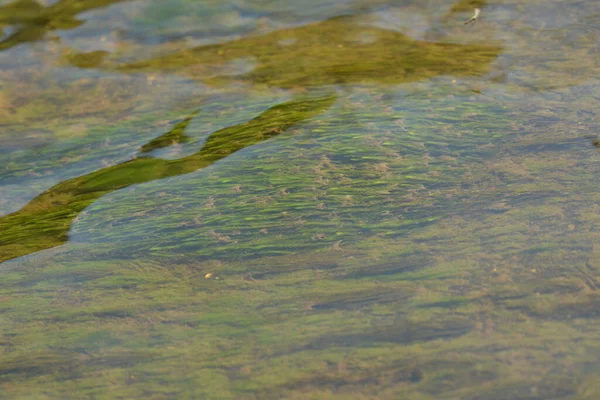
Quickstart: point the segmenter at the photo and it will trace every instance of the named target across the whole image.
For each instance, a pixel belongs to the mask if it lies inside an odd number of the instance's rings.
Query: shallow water
[[[9,399],[117,398],[288,399],[597,399],[600,395],[600,318],[599,149],[600,3],[590,0],[499,1],[265,0],[216,1],[0,0],[0,394]],[[476,6],[482,9],[478,23],[464,25]]]

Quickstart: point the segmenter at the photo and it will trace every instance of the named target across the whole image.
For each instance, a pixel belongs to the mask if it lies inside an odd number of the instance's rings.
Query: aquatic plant
[[[61,182],[35,198],[19,211],[0,218],[0,262],[25,254],[56,246],[66,241],[69,227],[72,221],[84,208],[103,195],[131,185],[171,176],[185,174],[205,167],[239,150],[278,135],[305,120],[318,114],[331,105],[335,97],[295,100],[273,107],[254,119],[243,124],[214,132],[199,151],[192,155],[176,160],[167,160],[149,157],[136,158],[124,163],[99,170],[87,175]],[[179,135],[192,118],[188,118],[163,136],[171,140],[174,135]],[[158,138],[155,143],[162,143],[162,139]],[[148,146],[157,147],[152,141]],[[142,146],[142,150],[149,148]]]
[[[273,81],[242,68],[237,76],[218,76],[223,63],[208,53],[209,65],[191,56],[190,60],[211,71],[210,77],[174,62],[171,72],[216,85],[219,89],[269,93],[269,104],[247,110],[253,95],[228,106],[244,110],[225,116],[235,127],[213,130],[224,138],[208,145],[206,165],[228,148],[227,139],[255,137],[237,121],[284,100],[274,99],[272,89],[289,86],[297,92],[323,84],[335,86],[337,98],[321,99],[323,105],[282,132],[275,112],[251,126],[271,129],[277,140],[261,140],[199,170],[192,125],[218,115],[199,100],[158,113],[172,128],[131,162],[102,169],[103,174],[80,174],[63,193],[69,207],[88,204],[71,227],[68,245],[0,265],[0,391],[6,398],[88,398],[337,399],[594,400],[599,392],[599,352],[600,206],[596,141],[598,92],[595,31],[583,24],[597,16],[599,2],[562,0],[524,2],[512,0],[497,5],[492,17],[475,26],[484,37],[487,27],[518,33],[499,63],[509,63],[509,76],[470,80],[442,76],[423,82],[400,80],[393,70],[362,79],[352,70],[345,84],[335,84],[338,63],[328,60],[323,77],[301,80],[298,70],[277,72],[276,65],[263,60],[254,67],[272,69]],[[25,219],[1,219],[9,234],[36,249],[34,229],[19,228]],[[52,213],[67,226],[69,210],[40,204],[41,229],[49,226]],[[191,156],[160,161],[150,156],[177,142]],[[448,11],[468,15],[475,1],[459,1]],[[259,0],[251,5],[268,10],[283,2]],[[17,176],[28,168],[20,162],[3,175]],[[78,64],[108,69],[113,60],[85,63]],[[152,141],[147,131],[129,150]],[[124,134],[111,124],[104,132],[112,137]],[[149,64],[150,77],[161,76],[162,69]],[[88,203],[84,192],[105,194]],[[153,180],[141,181],[145,166]],[[409,71],[405,76],[417,79],[421,72]],[[463,15],[453,15],[462,29]]]
[[[77,19],[77,15],[93,9],[104,7],[124,0],[87,0],[83,2],[76,0],[60,0],[45,6],[34,0],[19,0],[0,6],[0,26],[7,24],[13,25],[17,28],[9,35],[0,41],[0,51],[9,49],[23,43],[40,41],[51,31],[73,29],[82,25],[85,21]]]
[[[117,66],[118,70],[124,72],[153,71],[172,72],[215,83],[237,80],[249,81],[256,84],[292,88],[320,85],[363,83],[389,84],[410,82],[435,77],[440,75],[475,76],[487,72],[490,64],[502,51],[502,47],[488,44],[469,44],[435,43],[416,40],[398,32],[357,24],[353,17],[337,17],[313,24],[280,30],[258,36],[252,36],[219,44],[196,47],[157,58]],[[216,66],[224,66],[237,60],[247,60],[253,66],[250,71],[229,77],[221,76],[206,78]]]

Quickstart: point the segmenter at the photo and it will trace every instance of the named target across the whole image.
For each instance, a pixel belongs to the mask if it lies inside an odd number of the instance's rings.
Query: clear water
[[[405,1],[366,0],[286,1],[44,1],[0,1],[0,397],[10,399],[119,398],[284,399],[598,399],[600,352],[599,147],[600,3],[591,0]],[[475,7],[482,9],[478,22],[465,25]]]

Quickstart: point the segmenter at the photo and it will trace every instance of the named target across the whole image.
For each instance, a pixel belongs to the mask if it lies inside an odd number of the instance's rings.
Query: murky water
[[[600,165],[600,92],[600,2],[565,0],[429,0],[232,1],[0,0],[0,399],[121,398],[176,399],[360,399],[531,400],[600,398]],[[465,25],[476,7],[482,10],[477,22]]]

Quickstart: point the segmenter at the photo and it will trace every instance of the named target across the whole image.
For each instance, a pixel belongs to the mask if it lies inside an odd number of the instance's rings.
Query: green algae
[[[492,293],[512,289],[515,284],[502,275],[508,274],[522,282],[520,301],[540,302],[538,293],[531,289],[544,281],[528,282],[511,263],[511,257],[492,251],[475,251],[481,244],[482,226],[506,227],[514,219],[506,215],[475,223],[468,218],[419,230],[398,239],[373,238],[361,244],[363,249],[347,247],[342,253],[356,258],[340,257],[340,250],[228,263],[157,264],[151,260],[87,262],[56,258],[57,266],[11,269],[12,283],[0,285],[4,310],[19,304],[15,321],[3,326],[3,335],[14,351],[4,364],[8,381],[0,383],[12,396],[33,397],[38,386],[54,397],[76,390],[79,395],[109,398],[114,395],[162,398],[192,394],[209,398],[388,398],[400,393],[407,398],[512,398],[529,394],[532,399],[592,399],[580,388],[593,387],[568,374],[573,362],[593,362],[597,349],[593,341],[580,342],[593,337],[597,322],[592,315],[579,314],[586,322],[560,317],[542,320]],[[382,258],[374,249],[387,248],[389,262],[395,262],[392,254],[408,246],[424,249],[425,269],[460,270],[463,278],[452,272],[443,280],[404,279],[407,272],[398,269],[396,279],[364,280],[339,280],[372,258]],[[96,270],[110,272],[83,280],[63,281],[51,304],[43,305],[52,267],[72,273]],[[583,290],[576,293],[578,310],[593,309],[597,297]],[[93,384],[101,376],[110,378],[111,395],[102,395],[104,388]],[[447,305],[447,292],[461,291],[464,301]],[[32,282],[28,292],[16,292],[14,283],[25,279]],[[258,276],[268,265],[280,270],[277,275]],[[32,350],[36,335],[43,335],[44,347]],[[422,238],[435,234],[438,241],[423,243]],[[512,240],[508,237],[490,245],[496,247]],[[11,336],[15,330],[26,331],[26,335]],[[328,270],[320,267],[325,263],[333,264]],[[27,312],[42,307],[46,312]],[[538,386],[534,394],[525,389]],[[122,286],[131,279],[136,285]],[[430,306],[414,308],[415,303]],[[212,279],[203,278],[210,271]]]
[[[357,26],[354,18],[332,18],[322,22],[299,27],[280,30],[260,36],[245,38],[221,44],[197,47],[162,57],[119,66],[121,72],[156,71],[174,72],[195,78],[204,80],[210,68],[229,63],[242,58],[249,58],[254,65],[254,69],[236,78],[259,84],[274,85],[285,88],[354,83],[400,83],[426,79],[441,75],[468,76],[481,75],[488,71],[489,65],[502,51],[502,47],[483,44],[468,44],[436,43],[418,41],[397,32],[366,26]],[[217,82],[226,78],[215,78]],[[373,38],[368,40],[360,39],[364,37]]]
[[[72,65],[79,68],[92,68],[99,67],[102,63],[104,59],[109,53],[105,51],[93,51],[86,53],[78,53],[72,54],[68,53],[64,55],[65,59]]]
[[[498,399],[596,399],[598,391],[598,281],[600,274],[598,239],[597,152],[589,136],[596,128],[597,85],[516,96],[504,86],[484,83],[476,96],[471,83],[453,84],[443,79],[406,88],[347,87],[335,104],[316,111],[273,140],[246,148],[207,169],[107,194],[93,203],[73,227],[75,241],[54,254],[45,253],[2,265],[0,288],[0,389],[7,398],[70,398],[343,399]],[[110,167],[87,188],[108,188],[112,183]],[[175,139],[189,132],[193,120],[179,130]],[[589,79],[575,74],[570,83]],[[228,144],[216,142],[212,149],[227,148]],[[528,60],[544,60],[543,51]]]
[[[242,125],[223,129],[212,134],[201,149],[195,154],[176,160],[171,161],[154,158],[137,158],[122,164],[99,170],[85,176],[65,181],[49,189],[35,198],[21,210],[0,218],[0,228],[2,235],[0,258],[3,261],[36,251],[56,246],[66,241],[69,227],[72,221],[81,211],[98,198],[114,191],[131,185],[188,173],[206,167],[223,158],[246,147],[278,135],[302,121],[321,112],[331,104],[333,98],[291,101],[274,107],[252,120]],[[180,134],[190,122],[192,115],[161,137],[147,145],[153,147]],[[142,151],[146,151],[147,147],[142,146]]]
[[[545,144],[547,135],[564,128],[545,129],[525,140],[496,131],[516,115],[474,99],[445,98],[443,86],[430,100],[442,119],[452,121],[463,136],[445,135],[443,127],[421,126],[419,114],[406,110],[405,130],[389,134],[384,124],[360,135],[338,122],[358,113],[348,105],[331,109],[330,116],[298,128],[302,134],[282,136],[247,151],[255,155],[237,167],[250,172],[234,180],[223,163],[213,173],[201,172],[189,193],[197,203],[213,195],[213,207],[205,203],[207,218],[214,213],[226,235],[235,218],[222,219],[227,198],[248,190],[261,190],[273,183],[271,205],[301,191],[292,184],[307,178],[295,172],[290,147],[304,145],[316,153],[299,157],[308,171],[344,174],[358,190],[344,206],[359,212],[359,191],[371,201],[364,182],[375,176],[391,184],[402,174],[381,177],[391,170],[355,168],[364,157],[366,166],[394,159],[386,144],[398,150],[398,141],[406,144],[403,162],[396,167],[413,169],[408,190],[418,182],[414,164],[425,153],[459,156],[454,160],[446,159],[441,165],[456,165],[456,171],[439,171],[445,183],[426,188],[429,196],[438,199],[454,193],[453,212],[434,224],[404,231],[401,235],[363,235],[336,248],[310,248],[291,254],[301,243],[291,235],[282,255],[236,261],[229,246],[223,262],[214,248],[206,250],[215,257],[202,263],[193,257],[182,263],[144,259],[145,249],[129,261],[116,260],[88,261],[99,253],[57,255],[49,262],[23,261],[18,268],[8,267],[9,281],[1,287],[2,307],[16,309],[4,331],[13,350],[4,387],[15,397],[36,397],[38,388],[56,398],[74,391],[85,396],[166,398],[187,396],[240,399],[313,398],[351,399],[399,397],[414,399],[459,398],[593,399],[595,371],[585,367],[597,362],[597,294],[590,282],[598,280],[598,254],[587,250],[597,239],[598,215],[587,206],[596,202],[595,181],[588,178],[596,156],[593,144],[573,169],[554,147],[531,157],[528,148]],[[526,196],[522,193],[559,193],[575,183],[583,198],[567,203],[583,224],[565,241],[564,232],[571,219],[561,211],[565,198]],[[350,100],[360,100],[359,126],[364,128],[369,121],[383,120],[384,110],[361,94]],[[158,190],[172,190],[171,198],[159,197],[166,205],[186,201],[181,192],[163,182]],[[132,214],[123,200],[105,204],[116,213]],[[454,174],[462,177],[471,170],[473,182],[458,179],[462,194],[447,180]],[[507,176],[517,177],[534,172],[537,179],[511,184]],[[329,190],[339,189],[341,181],[330,176]],[[417,191],[411,205],[425,206]],[[479,154],[472,152],[477,143],[487,144]],[[486,118],[462,118],[478,111]],[[168,214],[169,220],[180,218],[181,210]],[[28,347],[37,342],[45,343],[40,350]],[[229,205],[241,217],[239,203]],[[574,180],[556,179],[569,172]],[[263,222],[253,209],[253,222]],[[129,253],[128,243],[116,246]],[[443,108],[448,101],[459,109]],[[306,209],[307,203],[301,203],[296,213]],[[423,162],[436,165],[433,156]],[[289,195],[277,192],[284,185]],[[27,335],[10,336],[17,330]],[[499,179],[484,170],[494,170]],[[156,220],[148,226],[163,226]]]
[[[74,228],[72,239],[78,242],[114,243],[129,237],[122,254],[184,254],[205,258],[247,258],[340,246],[373,235],[394,237],[413,229],[431,224],[443,217],[442,204],[458,206],[460,200],[443,199],[439,194],[470,183],[462,177],[469,169],[478,167],[468,156],[478,144],[503,137],[504,133],[496,129],[510,114],[507,109],[466,100],[462,106],[443,111],[446,105],[456,102],[456,98],[443,96],[450,87],[442,87],[427,103],[438,108],[441,116],[448,120],[456,119],[456,129],[474,129],[466,138],[445,131],[447,126],[432,127],[421,122],[424,114],[423,103],[414,99],[402,113],[408,116],[403,122],[406,130],[398,130],[398,117],[394,118],[374,104],[368,107],[355,101],[367,102],[371,95],[358,95],[350,102],[338,105],[317,122],[300,126],[295,133],[244,152],[244,158],[220,162],[218,172],[195,174],[186,178],[139,188],[136,192],[116,193],[91,207]],[[439,165],[454,159],[455,169],[441,170]],[[377,119],[382,123],[363,133],[366,124]],[[470,113],[479,114],[477,121],[458,117]],[[122,200],[133,196],[141,200],[127,204]],[[328,133],[320,133],[325,125]],[[123,204],[115,210],[114,203]]]
[[[119,164],[135,156],[137,149],[173,127],[201,104],[201,110],[188,128],[186,136],[192,139],[174,147],[172,159],[195,153],[207,135],[214,131],[252,119],[268,108],[286,100],[286,96],[279,94],[264,96],[249,96],[241,93],[206,95],[196,86],[180,82],[169,82],[149,84],[143,80],[124,77],[96,83],[90,78],[75,78],[76,81],[58,82],[51,79],[31,82],[34,87],[38,85],[44,87],[41,98],[35,99],[40,93],[34,91],[34,98],[26,101],[15,92],[9,91],[15,102],[24,100],[20,111],[35,109],[41,114],[33,118],[18,112],[5,119],[0,119],[0,148],[0,163],[3,167],[0,173],[3,183],[0,198],[0,212],[8,213],[17,210],[33,197],[63,180],[87,174],[110,165]],[[40,125],[40,131],[26,129]],[[71,113],[60,118],[66,108]],[[161,97],[158,102],[149,92]],[[175,87],[177,94],[166,92]],[[25,181],[26,185],[18,184]]]
[[[198,111],[196,111],[177,124],[171,131],[141,146],[140,152],[144,153],[174,145],[188,142],[192,139],[185,134],[186,129],[192,120],[198,113]]]
[[[502,49],[488,46],[420,43],[394,32],[373,28],[366,28],[365,34],[376,34],[379,38],[374,45],[370,43],[362,45],[351,39],[354,50],[347,51],[341,41],[348,41],[345,35],[351,23],[343,17],[308,26],[280,31],[260,37],[236,41],[223,45],[204,47],[194,50],[194,58],[181,60],[181,54],[144,63],[144,70],[147,66],[168,70],[174,66],[172,60],[176,60],[175,65],[199,64],[199,60],[206,64],[214,64],[216,59],[210,57],[216,55],[220,62],[239,58],[241,53],[251,49],[256,52],[245,56],[257,57],[264,69],[258,72],[260,76],[269,76],[271,83],[282,87],[348,83],[359,80],[360,82],[383,78],[387,82],[407,82],[429,78],[442,74],[469,75],[481,74]],[[95,184],[109,186],[111,190],[96,191],[97,196],[87,195],[87,200],[76,202],[57,200],[65,204],[76,205],[76,212],[59,215],[59,220],[70,220],[94,199],[113,190],[137,183],[191,171],[184,168],[184,172],[162,173],[151,174],[153,170],[162,171],[164,166],[156,166],[163,161],[139,159],[110,169],[111,173],[97,172],[92,174]],[[289,36],[300,42],[305,50],[294,49],[306,61],[306,65],[318,68],[320,72],[311,73],[303,67],[298,71],[296,62],[286,68],[281,62],[292,58],[282,50],[274,54],[272,50],[283,38],[279,35]],[[168,143],[186,142],[186,137],[182,135],[183,125],[141,147],[141,151],[146,152],[151,149],[163,147]],[[64,223],[59,227],[48,231],[50,236],[55,236],[52,245],[64,242],[69,223]],[[135,178],[135,170],[142,165],[151,177],[145,180]],[[111,176],[118,174],[126,170],[130,176],[122,178],[125,184],[113,182]],[[38,244],[14,254],[24,254],[43,247]],[[311,79],[318,77],[319,81],[311,82],[297,81],[299,76]],[[120,69],[131,71],[141,68],[139,63]],[[22,239],[20,235],[9,237],[5,242],[12,246],[17,237]],[[341,52],[331,52],[330,43],[338,43],[337,47]],[[257,76],[253,80],[260,84],[268,83]],[[389,58],[390,51],[397,52],[398,56]],[[391,71],[392,75],[382,75],[383,70]],[[286,71],[283,76],[278,77],[276,72]],[[344,69],[352,64],[352,71]],[[67,181],[59,185],[69,186]],[[357,44],[362,50],[356,52]],[[107,178],[110,183],[100,181]],[[36,203],[40,199],[34,199],[31,203]],[[48,193],[53,193],[53,189],[49,189]]]
[[[0,39],[0,51],[9,49],[24,43],[39,41],[45,38],[48,33],[57,30],[64,30],[75,29],[85,22],[76,18],[78,14],[117,3],[123,0],[92,0],[83,2],[76,0],[61,0],[45,6],[33,0],[16,0],[0,7],[0,26],[6,24],[14,25],[18,28],[5,38]]]

